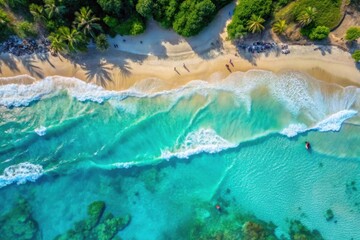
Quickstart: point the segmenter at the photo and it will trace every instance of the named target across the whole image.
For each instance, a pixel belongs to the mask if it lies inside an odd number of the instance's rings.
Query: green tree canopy
[[[274,23],[272,28],[275,33],[279,34],[283,34],[287,28],[287,25],[285,20],[281,20],[277,21],[276,23]]]
[[[249,31],[253,33],[260,32],[263,30],[264,30],[264,26],[262,25],[265,21],[264,19],[259,16],[254,15],[253,14],[251,18],[248,22],[248,27]]]
[[[180,12],[175,16],[175,20],[173,24],[174,30],[181,35],[187,37],[192,36],[200,32],[200,30],[208,24],[214,16],[216,12],[216,6],[209,0],[196,1],[190,0],[186,0],[181,4],[180,8]]]
[[[101,32],[103,30],[102,29],[99,23],[100,19],[96,17],[95,16],[92,12],[92,10],[88,7],[82,7],[79,12],[75,12],[75,19],[73,23],[76,27],[78,30],[83,32],[85,36],[91,36],[94,40],[95,38],[95,31]]]
[[[52,17],[59,18],[66,12],[66,8],[62,5],[61,5],[57,2],[54,0],[45,0],[44,3],[45,1],[44,9],[47,14],[48,19],[49,18],[54,18]]]
[[[153,0],[139,0],[136,6],[136,9],[139,14],[144,17],[149,18],[152,16],[153,6]]]
[[[123,9],[125,6],[124,2],[121,0],[97,0],[97,2],[104,11],[106,13],[116,16],[121,17],[121,13],[123,10]]]
[[[56,32],[51,33],[49,37],[51,44],[52,49],[56,52],[71,52],[84,51],[87,49],[87,45],[88,43],[82,33],[75,29],[71,29],[65,26],[61,26],[63,27],[58,28]],[[63,47],[66,46],[65,48]]]
[[[229,38],[232,39],[245,35],[249,31],[248,27],[248,23],[252,16],[253,15],[260,16],[265,19],[269,17],[272,9],[272,4],[273,4],[272,0],[241,0],[236,7],[235,12],[232,18],[232,22],[227,26],[227,30]]]
[[[154,1],[153,12],[153,16],[156,21],[160,22],[161,25],[166,28],[171,28],[173,24],[175,16],[178,11],[181,1],[173,0],[156,0],[158,1]]]
[[[317,13],[317,12],[316,8],[312,7],[307,7],[306,9],[301,12],[297,18],[298,21],[301,26],[305,26],[310,24],[314,19]]]
[[[96,46],[97,49],[101,51],[104,51],[109,48],[109,44],[108,42],[105,34],[101,34],[97,36],[95,40]]]

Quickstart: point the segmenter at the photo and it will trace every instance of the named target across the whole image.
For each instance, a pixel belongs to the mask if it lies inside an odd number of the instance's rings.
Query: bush
[[[356,50],[352,55],[352,57],[356,62],[360,62],[360,50]]]
[[[347,30],[345,38],[346,40],[351,41],[358,40],[356,39],[360,38],[360,27],[354,26],[355,27],[351,27]]]
[[[315,28],[314,28],[311,32],[309,36],[311,40],[322,40],[328,37],[329,33],[330,33],[330,29],[327,27],[323,26],[319,26]]]
[[[33,37],[37,35],[34,24],[27,21],[24,21],[19,23],[18,22],[16,32],[17,34],[20,38]]]

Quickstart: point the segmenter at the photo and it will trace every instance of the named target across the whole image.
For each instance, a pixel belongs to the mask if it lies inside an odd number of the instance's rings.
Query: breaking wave
[[[44,136],[46,133],[46,129],[47,131],[46,127],[42,126],[38,127],[40,128],[37,128],[34,130],[36,134],[40,136]]]
[[[2,175],[0,175],[0,188],[1,188],[10,184],[15,183],[19,184],[23,184],[29,181],[31,182],[35,182],[43,173],[43,168],[41,165],[37,165],[26,162],[24,162],[19,164],[10,166],[6,168],[5,169]]]
[[[220,136],[212,129],[200,129],[197,131],[191,132],[186,136],[184,140],[178,148],[171,150],[166,150],[161,153],[161,158],[168,160],[174,157],[179,158],[188,158],[192,155],[198,154],[203,152],[210,153],[216,153],[226,149],[235,147],[238,145],[229,142]]]
[[[287,128],[283,129],[280,133],[288,137],[293,137],[301,133],[302,133],[313,130],[321,132],[332,131],[339,131],[343,122],[350,118],[355,117],[353,116],[357,115],[357,111],[353,110],[343,110],[338,112],[331,115],[317,123],[313,126],[309,127],[302,123],[294,124],[290,124]]]

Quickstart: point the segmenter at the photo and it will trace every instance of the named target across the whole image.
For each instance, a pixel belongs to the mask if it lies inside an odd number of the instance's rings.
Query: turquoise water
[[[144,92],[136,89],[120,92],[107,91],[73,78],[50,77],[30,85],[12,84],[0,85],[0,198],[2,205],[0,216],[9,212],[20,198],[25,199],[31,208],[31,215],[36,222],[42,239],[52,239],[72,228],[75,223],[86,217],[86,207],[93,201],[102,200],[114,215],[131,215],[131,223],[117,235],[123,239],[201,239],[217,239],[206,234],[217,232],[240,232],[233,239],[241,239],[244,223],[249,220],[271,222],[276,225],[274,235],[276,239],[293,237],[288,229],[292,220],[300,220],[309,230],[318,230],[324,239],[360,239],[360,115],[360,90],[354,87],[344,88],[312,79],[302,74],[291,72],[278,75],[262,71],[253,71],[246,73],[233,73],[229,77],[209,83],[197,80],[179,89],[159,92]],[[327,221],[326,213],[330,208],[334,217]],[[306,140],[313,146],[308,152],[304,146]],[[221,206],[221,212],[214,207]]]

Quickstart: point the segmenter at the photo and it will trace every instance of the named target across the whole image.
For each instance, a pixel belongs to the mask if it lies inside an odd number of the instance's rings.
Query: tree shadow
[[[12,55],[8,54],[6,55],[1,56],[0,65],[0,73],[2,73],[2,69],[3,65],[7,66],[12,72],[19,72],[19,70],[15,59]]]
[[[193,37],[190,37],[186,39],[191,48],[197,55],[203,59],[210,59],[217,55],[223,54],[224,47],[221,38],[221,34],[223,34],[225,30],[226,22],[231,18],[231,14],[234,10],[236,5],[236,1],[233,1],[227,5],[220,10],[215,17],[208,26],[203,29],[199,34]]]
[[[109,66],[108,62],[103,61],[100,61],[97,65],[84,63],[80,66],[85,72],[86,77],[86,81],[89,82],[93,81],[97,84],[103,86],[101,87],[105,87],[109,84],[108,83],[113,81],[112,78],[112,72],[113,68]]]
[[[35,65],[36,61],[32,56],[26,56],[19,58],[19,59],[25,68],[30,74],[32,76],[38,77],[39,78],[43,78],[44,76],[42,71],[41,68]]]
[[[328,54],[332,54],[332,50],[331,41],[330,43],[329,39],[325,39],[327,40],[319,41],[314,42],[315,46],[314,51],[320,51],[321,55],[324,56]]]
[[[42,62],[46,62],[45,61],[53,68],[55,68],[55,65],[53,65],[49,58],[49,56],[50,52],[45,52],[47,53],[35,53],[35,55],[37,58],[38,59]]]

